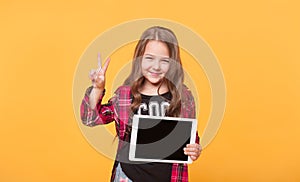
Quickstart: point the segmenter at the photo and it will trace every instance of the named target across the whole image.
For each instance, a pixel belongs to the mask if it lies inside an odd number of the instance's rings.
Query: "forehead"
[[[148,54],[149,55],[165,57],[169,57],[169,50],[167,44],[163,42],[155,40],[150,40],[146,45],[144,55]]]

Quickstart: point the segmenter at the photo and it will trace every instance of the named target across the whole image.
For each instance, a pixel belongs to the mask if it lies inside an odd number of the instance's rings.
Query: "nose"
[[[152,68],[153,66],[153,69],[158,70],[160,70],[160,61],[161,60],[157,59],[153,62]]]

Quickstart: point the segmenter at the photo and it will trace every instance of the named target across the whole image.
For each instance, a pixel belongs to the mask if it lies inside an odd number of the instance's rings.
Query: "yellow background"
[[[227,104],[223,123],[215,139],[204,150],[201,158],[190,166],[190,181],[300,181],[299,155],[300,107],[300,71],[299,41],[300,23],[299,2],[290,0],[240,1],[235,0],[221,1],[136,1],[107,0],[103,1],[11,1],[5,0],[0,2],[0,81],[1,85],[0,100],[0,116],[1,120],[0,135],[0,181],[108,181],[113,161],[99,154],[85,139],[79,128],[73,112],[72,93],[73,78],[79,58],[88,45],[102,32],[120,23],[140,18],[162,18],[172,20],[188,26],[204,38],[212,48],[218,58],[224,73],[227,89]]]

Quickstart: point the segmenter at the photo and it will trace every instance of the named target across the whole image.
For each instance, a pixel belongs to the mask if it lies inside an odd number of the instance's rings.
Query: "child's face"
[[[147,43],[144,54],[142,60],[142,73],[145,78],[146,78],[146,82],[151,84],[154,85],[158,85],[169,69],[170,63],[169,55],[169,51],[167,46],[165,43],[158,41],[152,40]]]

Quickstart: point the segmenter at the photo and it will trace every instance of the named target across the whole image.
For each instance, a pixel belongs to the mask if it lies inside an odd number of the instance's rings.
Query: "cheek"
[[[168,72],[169,68],[170,68],[170,64],[163,64],[162,66],[161,64],[161,69],[164,73]]]
[[[145,76],[146,73],[148,68],[149,68],[149,65],[143,61],[142,60],[141,66],[141,70],[143,75]]]
[[[146,61],[142,61],[141,64],[141,69],[144,70],[150,69],[148,68],[151,67],[151,65]]]

